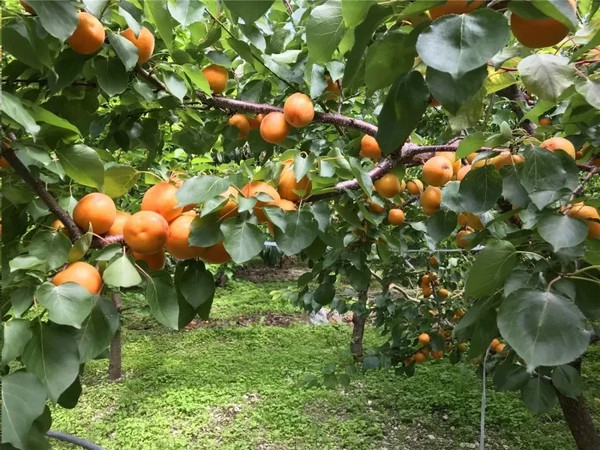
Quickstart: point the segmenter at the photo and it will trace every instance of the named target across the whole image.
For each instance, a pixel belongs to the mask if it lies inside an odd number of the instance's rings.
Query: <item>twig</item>
[[[581,191],[586,183],[598,172],[598,167],[594,166],[589,172],[576,187],[572,192],[568,200],[568,204],[570,204],[574,199]],[[571,205],[565,211],[565,215],[571,209]]]

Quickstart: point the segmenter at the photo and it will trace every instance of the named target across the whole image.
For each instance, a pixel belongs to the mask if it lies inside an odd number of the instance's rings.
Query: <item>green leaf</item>
[[[552,54],[546,54],[536,53],[525,58],[517,65],[518,71],[527,90],[537,96],[542,100],[546,100],[556,102],[561,95],[571,86],[575,83],[575,70],[569,63],[568,58]]]
[[[48,269],[52,270],[61,266],[67,262],[69,252],[71,248],[71,242],[63,233],[47,230],[42,230],[34,235],[28,247],[28,253],[33,256],[47,260]]]
[[[122,287],[124,288],[136,286],[142,282],[142,278],[128,256],[122,255],[121,257],[113,261],[105,270],[102,277],[104,282],[109,286],[116,287]]]
[[[66,328],[40,322],[35,328],[33,336],[26,345],[21,359],[28,371],[36,375],[46,388],[49,397],[54,403],[59,397],[73,382],[79,373],[79,355],[76,342],[71,331]]]
[[[490,9],[484,8],[469,14],[456,15],[452,14],[442,17],[431,24],[429,28],[422,32],[417,41],[417,51],[422,60],[430,67],[442,72],[448,73],[455,78],[482,66],[504,47],[509,40],[510,32],[506,18],[501,14]]]
[[[586,81],[578,82],[575,85],[576,89],[585,99],[590,105],[597,109],[600,109],[600,82],[589,80]]]
[[[457,114],[459,108],[473,97],[479,90],[487,76],[487,64],[461,75],[457,78],[453,78],[451,74],[439,71],[431,67],[428,67],[426,75],[427,84],[429,87],[434,98],[440,102],[444,108],[453,114]]]
[[[220,229],[220,221],[214,213],[206,216],[198,216],[191,222],[190,234],[188,238],[188,243],[193,246],[200,247],[208,247],[214,245],[223,240],[223,235]]]
[[[592,320],[600,320],[600,303],[597,299],[597,285],[595,281],[577,280],[571,280],[575,284],[576,290],[575,303],[585,316]],[[599,240],[594,242],[600,242]]]
[[[26,344],[32,336],[32,333],[30,329],[30,320],[14,319],[3,323],[3,342],[1,358],[3,364],[7,364],[21,355]]]
[[[109,30],[107,32],[109,42],[117,54],[124,66],[126,71],[130,71],[136,66],[139,56],[137,47],[130,41],[124,37]]]
[[[171,15],[167,12],[167,2],[159,1],[160,2],[152,1],[144,2],[144,7],[146,15],[150,17],[155,25],[157,30],[165,45],[169,51],[173,51],[173,32],[174,28],[170,19]]]
[[[12,55],[18,60],[23,63],[38,70],[43,70],[43,65],[52,66],[51,61],[45,61],[48,59],[44,48],[39,45],[40,39],[28,24],[21,22],[13,22],[11,23],[3,24],[2,32],[3,50]]]
[[[491,241],[478,255],[467,277],[465,289],[465,294],[474,297],[482,297],[489,294],[502,287],[508,275],[517,262],[517,258],[516,249],[509,241]]]
[[[331,303],[335,296],[336,291],[334,285],[328,282],[326,282],[319,285],[315,291],[313,295],[314,301],[321,305],[325,305]]]
[[[259,227],[249,222],[244,222],[237,218],[232,218],[225,221],[219,226],[224,236],[224,244],[225,248],[235,263],[242,263],[248,261],[259,254],[262,251],[265,239]]]
[[[479,150],[484,144],[487,140],[488,136],[482,132],[476,132],[465,137],[460,143],[456,152],[456,158],[463,158],[474,152]]]
[[[558,155],[549,151],[535,147],[532,147],[525,150],[525,162],[518,165],[518,175],[521,184],[530,195],[531,199],[540,210],[549,203],[555,200],[554,198],[559,190],[564,187],[567,179],[567,174]],[[532,194],[548,194],[538,198]]]
[[[465,210],[475,214],[480,214],[487,211],[495,205],[502,193],[502,178],[492,164],[469,171],[460,183],[459,194],[460,200]]]
[[[393,83],[395,79],[411,70],[416,55],[415,44],[415,38],[416,34],[405,35],[400,33],[388,33],[380,40],[375,42],[368,48],[365,63],[365,74],[364,78],[368,91],[371,92],[384,88]],[[361,4],[366,2],[349,1],[353,3]]]
[[[359,159],[351,157],[349,162],[351,167],[352,173],[356,179],[359,185],[368,198],[371,198],[373,191],[373,182],[367,171],[362,168],[361,162]]]
[[[76,182],[85,186],[101,189],[104,183],[104,166],[97,152],[93,149],[83,144],[76,144],[71,146],[55,150],[61,164],[64,169],[66,174]]]
[[[81,77],[86,60],[70,49],[63,51],[58,60],[51,71],[48,72],[48,85],[51,93],[55,93],[70,85],[79,78]]]
[[[280,229],[285,232],[287,224],[286,219],[286,213],[280,208],[276,206],[266,206],[262,208],[266,216],[272,224]]]
[[[427,232],[436,244],[449,236],[453,232],[457,225],[458,216],[455,212],[439,210],[434,215],[430,217],[426,224],[427,228]]]
[[[494,387],[497,391],[511,391],[520,389],[528,382],[531,377],[524,366],[517,364],[508,362],[504,362],[503,364],[499,365],[494,375],[493,381]]]
[[[124,164],[117,164],[107,167],[104,173],[104,193],[112,198],[120,197],[126,194],[131,188],[135,186],[139,178],[140,174],[135,168]]]
[[[24,107],[20,99],[5,91],[2,91],[2,102],[0,102],[3,113],[23,127],[27,133],[31,134],[35,137],[39,132],[41,128],[36,124],[34,119],[30,113]]]
[[[587,240],[585,244],[586,244],[586,252],[584,258],[587,262],[593,265],[600,265],[600,240]]]
[[[170,93],[181,101],[183,101],[183,99],[187,93],[187,87],[185,82],[182,78],[177,75],[173,73],[165,73],[163,79],[164,77],[164,83],[167,89]]]
[[[74,243],[69,252],[68,257],[68,262],[72,262],[80,260],[86,254],[90,247],[93,239],[93,235],[91,232],[87,232],[82,236]]]
[[[306,40],[308,48],[309,61],[320,64],[324,64],[328,62],[343,37],[345,30],[340,0],[328,0],[327,2],[312,9],[306,24]]]
[[[167,2],[168,9],[171,15],[182,27],[186,28],[193,23],[201,22],[205,7],[199,0],[176,0]]]
[[[210,86],[206,78],[198,66],[190,64],[183,64],[182,68],[185,74],[188,76],[195,88],[198,88],[208,96],[211,96],[211,91]]]
[[[178,190],[176,195],[179,202],[179,206],[184,206],[192,204],[201,203],[226,191],[229,186],[229,181],[223,178],[219,178],[212,175],[203,175],[199,176],[195,176],[185,181]]]
[[[10,295],[10,300],[14,313],[16,317],[21,317],[29,308],[33,303],[33,299],[35,291],[35,286],[25,286],[14,289]]]
[[[152,314],[160,323],[174,330],[178,330],[179,308],[176,290],[171,277],[167,272],[161,271],[156,271],[151,273],[151,278],[147,281],[146,292],[146,298]]]
[[[110,59],[99,57],[94,59],[94,71],[100,88],[110,97],[123,93],[127,89],[129,78],[124,65],[119,59],[113,58]]]
[[[20,371],[2,377],[1,381],[2,389],[2,443],[9,443],[18,448],[23,449],[28,448],[27,443],[33,423],[44,412],[46,400],[46,394],[44,388],[40,383],[34,374]]]
[[[540,377],[532,377],[521,390],[521,397],[526,407],[536,414],[541,414],[547,412],[556,404],[557,400],[556,392],[550,383],[545,381]]]
[[[278,228],[275,229],[275,240],[280,250],[287,255],[294,255],[299,253],[310,245],[318,235],[318,225],[313,215],[310,211],[304,209],[299,211],[293,211],[288,213],[286,219],[286,227],[284,233]]]
[[[573,247],[585,241],[588,233],[588,226],[584,221],[564,215],[560,214],[549,213],[544,215],[537,223],[538,231],[543,240],[551,244],[555,252],[563,248],[568,248]]]
[[[452,131],[456,133],[463,130],[476,126],[481,118],[483,111],[483,103],[486,97],[486,90],[482,87],[474,96],[459,108],[456,115],[450,115],[449,121]]]
[[[177,279],[177,287],[184,298],[194,309],[197,309],[206,302],[214,297],[215,289],[214,279],[212,273],[205,269],[204,263],[197,261],[185,267]]]
[[[513,292],[505,299],[500,308],[498,315],[498,326],[502,335],[510,345],[525,361],[530,372],[539,366],[554,366],[568,363],[579,357],[587,348],[589,344],[589,333],[586,327],[586,320],[582,313],[572,301],[565,297],[556,293],[528,288],[524,288]]]
[[[264,15],[269,9],[273,3],[274,0],[224,0],[226,7],[236,16],[243,19],[246,24],[250,24],[254,22]]]
[[[63,325],[69,325],[79,329],[84,321],[89,315],[94,305],[94,295],[89,292],[86,288],[76,283],[69,282],[58,286],[56,286],[49,282],[45,282],[36,290],[35,295],[39,303],[45,307],[49,313],[48,317],[52,322]]]
[[[502,182],[502,196],[512,204],[520,207],[524,207],[528,205],[530,201],[527,191],[525,190],[520,181],[519,171],[516,166],[509,165],[501,168]]]
[[[37,122],[43,122],[48,124],[54,127],[63,129],[72,132],[68,135],[77,136],[81,136],[79,129],[74,125],[68,121],[45,109],[39,106],[31,104],[30,106],[32,114],[34,118]]]
[[[361,1],[349,0],[342,0],[341,3],[342,15],[345,23],[348,28],[353,28],[362,23],[365,18],[366,17],[370,7],[375,4],[374,0],[365,0]]]
[[[578,22],[577,20],[576,9],[571,6],[570,3],[562,0],[550,0],[545,2],[533,2],[534,6],[542,12],[545,16],[553,18],[559,21],[573,31],[574,31]]]
[[[376,135],[376,139],[385,155],[389,154],[402,146],[420,120],[427,107],[429,92],[421,74],[416,71],[412,71],[398,78],[388,93],[378,118],[379,127]]]
[[[27,0],[27,2],[35,11],[40,20],[42,27],[51,35],[63,42],[73,34],[78,24],[77,8],[73,3],[65,1],[45,0]]]
[[[78,347],[80,355],[80,362],[84,363],[95,358],[103,352],[110,344],[111,340],[119,326],[119,314],[113,302],[98,297],[95,305],[88,318],[82,326],[78,336]]]
[[[578,371],[573,367],[569,365],[562,365],[555,368],[552,373],[552,383],[556,389],[557,389],[564,395],[575,400],[582,394],[583,384],[582,378]]]

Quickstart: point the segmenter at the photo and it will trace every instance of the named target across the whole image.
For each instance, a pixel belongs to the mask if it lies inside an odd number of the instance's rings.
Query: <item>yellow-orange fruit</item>
[[[460,159],[456,159],[456,155],[455,152],[440,152],[435,152],[435,156],[441,156],[447,159],[452,165],[453,171],[453,175],[456,177],[462,165]]]
[[[453,175],[453,166],[448,160],[448,159],[442,156],[435,156],[424,162],[422,178],[425,183],[431,186],[443,186],[451,180]]]
[[[506,346],[504,343],[500,343],[500,344],[496,346],[494,350],[498,353],[502,353],[504,350]]]
[[[9,168],[11,167],[9,162],[3,157],[4,156],[0,157],[0,168]]]
[[[183,207],[177,207],[178,201],[177,196],[176,198],[177,189],[174,185],[167,182],[162,182],[153,186],[147,190],[142,199],[141,208],[142,211],[153,211],[161,215],[169,222],[173,220],[183,212]]]
[[[96,17],[89,13],[85,12],[78,12],[78,24],[73,34],[67,39],[67,43],[76,53],[85,55],[97,52],[102,46],[106,36],[104,28],[101,22]]]
[[[284,141],[289,133],[290,127],[283,113],[279,112],[270,112],[262,120],[260,124],[260,133],[262,138],[267,142],[273,144],[278,144]]]
[[[238,139],[244,139],[248,136],[250,129],[250,124],[248,120],[245,115],[239,114],[234,114],[228,121],[229,125],[237,127],[239,131]]]
[[[447,298],[449,296],[449,292],[448,290],[443,288],[438,291],[438,295],[442,298]]]
[[[428,274],[424,274],[421,278],[420,283],[421,281],[421,286],[425,286],[430,284],[430,277]]]
[[[394,208],[396,209],[391,209],[388,213],[388,217],[387,219],[389,224],[397,226],[402,225],[404,222],[405,216],[404,212],[400,209]]]
[[[579,204],[572,206],[568,213],[569,216],[580,219],[585,220],[588,226],[588,238],[594,239],[600,236],[600,216],[598,212],[594,207],[586,205]]]
[[[466,217],[467,223],[467,225],[475,230],[482,230],[486,227],[483,224],[479,215],[476,215],[469,212],[465,212],[463,213]]]
[[[441,188],[433,186],[428,186],[423,192],[420,196],[420,202],[423,209],[426,215],[433,215],[437,211],[438,211],[441,205]]]
[[[560,22],[552,18],[540,19],[527,19],[512,12],[510,20],[510,24],[512,32],[516,39],[523,45],[530,48],[540,48],[554,46],[564,39],[569,34],[569,29]],[[569,0],[570,5],[575,9],[575,0]]]
[[[281,200],[279,193],[273,187],[262,181],[253,181],[255,182],[250,182],[243,187],[241,191],[242,195],[247,198],[255,197],[260,194],[265,194],[272,199],[266,201],[258,199],[253,209],[254,214],[260,222],[266,222],[267,219],[262,208],[268,203]]]
[[[201,257],[206,249],[190,245],[188,241],[191,229],[191,224],[195,218],[195,215],[183,215],[178,217],[169,224],[168,229],[168,237],[165,244],[166,249],[174,258],[183,260]]]
[[[433,254],[429,259],[429,262],[432,267],[435,267],[439,265],[439,263],[437,259]]]
[[[296,128],[304,127],[311,123],[314,117],[314,106],[310,98],[306,95],[302,93],[295,93],[286,99],[283,110],[284,112],[284,116],[288,124]]]
[[[279,177],[278,187],[277,187],[281,198],[292,201],[298,201],[303,197],[309,195],[312,187],[310,179],[305,175],[301,180],[297,182],[294,173],[292,166],[293,160],[291,159],[283,162],[284,167]],[[296,193],[295,191],[305,192],[302,196]]]
[[[539,119],[539,125],[542,126],[548,126],[552,125],[552,119],[548,117],[543,117]]]
[[[332,100],[339,96],[341,92],[340,86],[339,86],[338,82],[334,82],[330,76],[326,76],[327,86],[325,89],[325,92],[328,92],[327,97],[328,100]]]
[[[120,34],[134,44],[138,50],[138,63],[142,64],[148,61],[152,55],[154,50],[155,42],[154,36],[146,27],[142,27],[137,37],[135,35],[134,31],[130,28],[127,29]]]
[[[474,152],[466,156],[466,158],[469,164],[473,164],[474,159],[478,156],[478,153],[476,152]]]
[[[296,210],[296,204],[291,201],[283,198],[278,201],[269,202],[266,206],[274,206],[278,207],[284,211],[292,211]],[[274,230],[273,225],[271,221],[267,220],[267,226],[269,231],[271,235],[274,235]]]
[[[436,352],[432,351],[431,354],[432,358],[435,359],[439,359],[443,357],[444,351],[442,350],[440,350]]]
[[[203,69],[202,72],[207,80],[209,84],[211,91],[215,94],[221,94],[226,88],[229,77],[228,71],[223,67],[215,64],[211,64]]]
[[[409,181],[408,181],[406,185],[406,189],[408,190],[411,195],[419,195],[423,192],[424,188],[423,183],[418,179],[414,179]]]
[[[115,221],[117,213],[116,207],[112,199],[107,195],[100,193],[92,193],[85,196],[78,202],[73,211],[73,218],[76,224],[85,231],[89,230],[90,223],[94,234],[103,234],[107,232]]]
[[[380,214],[384,212],[385,208],[381,205],[375,202],[371,201],[369,203],[369,210],[374,213]]]
[[[54,220],[50,227],[54,229],[54,230],[59,231],[63,234],[68,237],[70,237],[69,231],[68,230],[65,226],[61,220],[57,219],[55,220]]]
[[[471,232],[471,231],[466,230],[462,230],[457,233],[456,240],[457,245],[462,248],[466,248],[468,245],[468,241],[464,238],[467,236],[472,233]]]
[[[457,174],[457,179],[458,181],[462,181],[466,175],[471,169],[472,166],[469,164],[467,164],[460,169]]]
[[[144,254],[153,254],[159,252],[165,244],[169,235],[169,225],[163,216],[153,211],[140,211],[128,218],[123,228],[123,234],[125,242],[133,251]]]
[[[224,220],[228,218],[234,217],[238,215],[238,203],[237,205],[238,192],[236,188],[231,186],[225,191],[219,195],[228,199],[227,203],[217,212],[217,216],[221,219]]]
[[[363,157],[372,159],[374,161],[378,161],[381,159],[382,153],[378,143],[375,138],[369,135],[364,135],[361,141],[361,149],[360,153]]]
[[[205,248],[200,258],[207,263],[212,264],[223,264],[231,260],[231,257],[224,247],[223,242],[220,242],[210,247]]]
[[[160,270],[164,267],[166,260],[166,255],[164,249],[162,249],[156,253],[147,255],[136,252],[133,252],[133,257],[137,260],[145,261],[150,269],[151,270]]]
[[[121,211],[117,211],[115,220],[109,229],[106,234],[109,235],[119,235],[123,233],[123,228],[125,223],[131,215],[130,213]]]
[[[490,346],[492,350],[496,350],[494,349],[501,344],[499,340],[496,338],[495,338],[491,341]]]
[[[419,335],[418,340],[421,345],[426,345],[430,343],[430,337],[428,333],[423,333]]]
[[[472,12],[483,5],[485,3],[484,0],[476,0],[472,1],[468,0],[449,0],[443,4],[430,9],[429,12],[433,21],[443,16],[450,14],[461,14],[468,13]]]
[[[516,165],[524,162],[524,156],[516,154],[512,154],[509,152],[503,152],[495,157],[491,158],[491,162],[495,167],[498,170],[507,165]]]
[[[90,293],[95,294],[99,293],[102,287],[102,279],[97,269],[93,266],[84,262],[79,261],[70,264],[65,268],[57,273],[52,279],[52,283],[57,286],[64,284],[62,283],[72,282],[76,283],[87,289]]]
[[[458,346],[458,350],[462,353],[464,353],[467,349],[467,345],[464,343],[459,343]]]
[[[374,182],[375,191],[380,195],[385,198],[391,198],[401,193],[401,187],[400,180],[393,174],[389,173]]]
[[[564,138],[560,137],[554,137],[546,140],[541,143],[539,147],[546,149],[550,151],[561,150],[565,151],[568,154],[574,159],[576,158],[576,153],[574,145],[568,140]]]
[[[37,15],[35,11],[27,2],[23,0],[19,0],[21,5],[26,12],[33,15]]]
[[[251,129],[256,129],[260,128],[260,125],[264,117],[264,114],[258,114],[253,118],[248,118],[248,121]]]
[[[426,354],[425,354],[422,352],[417,352],[414,356],[413,358],[416,363],[420,363],[424,362],[427,358]]]
[[[466,214],[463,212],[461,212],[458,217],[458,223],[462,226],[466,226],[468,223]]]

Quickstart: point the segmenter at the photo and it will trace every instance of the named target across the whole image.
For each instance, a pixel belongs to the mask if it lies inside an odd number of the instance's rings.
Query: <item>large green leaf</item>
[[[34,119],[30,113],[24,107],[20,99],[5,91],[2,91],[2,100],[1,104],[2,112],[10,118],[22,126],[26,132],[36,136],[40,130],[40,126],[36,124]]]
[[[139,178],[140,174],[136,169],[130,166],[122,164],[116,164],[107,167],[104,173],[104,193],[112,198],[120,197],[126,194],[131,188],[135,186]]]
[[[28,253],[33,256],[37,257],[41,259],[46,259],[49,269],[53,270],[61,266],[67,262],[69,252],[71,248],[71,241],[63,233],[49,230],[42,230],[34,235],[28,247]]]
[[[78,24],[78,18],[76,5],[68,1],[44,0],[27,0],[27,2],[35,11],[40,20],[41,26],[51,35],[63,42],[73,34]]]
[[[136,286],[142,282],[142,278],[129,257],[125,255],[123,255],[112,262],[104,271],[102,277],[103,281],[109,286],[116,287],[122,287],[124,288]]]
[[[427,232],[432,239],[437,243],[448,237],[453,232],[457,225],[458,216],[455,212],[439,210],[434,215],[430,217],[426,224],[427,228]]]
[[[130,41],[124,37],[109,30],[108,31],[108,40],[120,59],[124,66],[126,71],[130,71],[136,66],[139,56],[137,47]]]
[[[600,320],[600,303],[597,299],[597,288],[598,286],[595,281],[577,280],[572,280],[576,287],[575,303],[585,316],[592,320]],[[600,242],[600,241],[593,241],[596,242]]]
[[[531,376],[527,371],[525,367],[521,365],[513,363],[507,361],[500,365],[498,367],[494,374],[493,382],[495,390],[502,391],[510,391],[520,389],[527,383]]]
[[[250,24],[254,22],[264,15],[269,9],[273,3],[274,0],[223,0],[226,6],[234,15],[243,19],[246,24]]]
[[[364,0],[360,1],[350,0],[342,0],[341,5],[343,18],[345,23],[348,28],[353,28],[362,23],[368,12],[370,7],[375,4],[375,0]]]
[[[81,76],[86,60],[69,48],[61,53],[52,70],[48,72],[48,85],[51,93],[55,93],[69,86]]]
[[[189,64],[183,64],[182,68],[187,77],[190,79],[194,87],[201,90],[203,92],[208,96],[211,96],[210,86],[205,76],[199,67],[195,65]]]
[[[414,63],[414,58],[416,55],[415,45],[416,33],[408,35],[400,33],[387,33],[382,39],[375,42],[368,48],[365,63],[365,73],[364,80],[369,91],[371,92],[388,86],[399,76],[410,71]],[[352,0],[350,3],[366,3]]]
[[[544,240],[552,245],[554,252],[564,248],[568,248],[573,247],[585,241],[588,233],[588,226],[584,221],[560,214],[551,213],[543,215],[537,223],[539,234]]]
[[[108,58],[98,58],[94,59],[94,71],[100,88],[110,97],[123,93],[127,89],[129,78],[126,69],[121,60],[114,58],[106,59]],[[159,3],[157,2],[149,2],[152,3]]]
[[[167,272],[161,271],[156,271],[151,273],[151,278],[147,280],[146,293],[146,298],[152,314],[160,323],[174,330],[178,330],[179,308],[177,293],[172,278]]]
[[[195,176],[185,181],[178,190],[176,195],[180,206],[185,206],[191,204],[201,203],[226,191],[229,186],[229,183],[226,179],[217,177],[212,175],[201,175],[199,176]]]
[[[525,361],[530,372],[539,366],[551,366],[569,363],[579,357],[587,348],[589,344],[589,332],[586,327],[586,321],[584,316],[571,300],[554,292],[525,288],[513,292],[505,299],[500,308],[498,316],[498,326],[502,335],[508,343]]]
[[[308,210],[292,211],[286,216],[286,228],[284,233],[278,228],[275,229],[275,239],[279,248],[284,254],[289,255],[297,254],[309,246],[317,236],[318,232],[318,225],[312,213]]]
[[[55,323],[63,325],[69,325],[79,329],[84,321],[89,315],[94,305],[94,296],[85,288],[79,284],[70,282],[57,286],[49,282],[44,282],[36,291],[35,295],[39,303],[48,309],[49,314],[48,318]]]
[[[84,363],[93,359],[103,352],[110,344],[112,338],[119,326],[119,314],[113,302],[98,297],[95,305],[88,318],[82,326],[78,335],[78,347],[80,355],[80,362]]]
[[[461,106],[471,99],[479,90],[487,76],[487,66],[485,65],[465,73],[454,79],[451,74],[439,71],[429,66],[426,75],[426,80],[433,96],[437,100],[452,114],[456,114]]]
[[[328,0],[323,4],[312,9],[306,24],[306,38],[308,49],[309,60],[315,63],[324,64],[328,62],[343,37],[345,30],[341,4],[341,0]]]
[[[469,171],[460,184],[459,193],[460,200],[465,210],[475,214],[480,214],[487,211],[495,205],[502,193],[502,178],[496,170],[493,165],[486,165],[486,166]]]
[[[21,358],[28,371],[36,375],[45,387],[51,400],[55,403],[61,394],[71,385],[79,373],[79,354],[76,341],[70,329],[46,323],[39,322],[34,328],[33,336],[26,345]]]
[[[258,226],[249,222],[245,222],[237,218],[232,218],[225,221],[219,226],[224,236],[224,247],[231,256],[233,261],[237,263],[242,263],[248,261],[259,254],[262,251],[265,240],[263,234]]]
[[[64,168],[66,174],[76,182],[85,186],[101,189],[104,183],[104,166],[97,152],[93,149],[83,144],[76,144],[71,146],[55,150],[63,169]]]
[[[427,107],[429,92],[421,74],[416,71],[411,71],[397,79],[388,93],[378,118],[379,125],[376,138],[384,154],[389,154],[402,146],[420,120]]]
[[[481,297],[489,294],[502,287],[508,275],[517,262],[517,255],[514,246],[508,241],[499,240],[490,242],[477,256],[473,265],[467,277],[465,289],[465,294],[474,297]]]
[[[583,387],[583,381],[581,376],[575,368],[569,365],[562,365],[555,368],[552,373],[552,383],[556,389],[557,389],[564,395],[571,398],[576,399],[581,395]]]
[[[541,414],[550,410],[557,403],[557,396],[552,384],[539,377],[531,377],[521,390],[521,397],[526,407],[536,414]]]
[[[42,70],[44,65],[52,66],[52,62],[46,55],[47,49],[40,45],[40,40],[38,37],[26,23],[20,22],[14,22],[3,24],[2,32],[3,50],[10,54],[23,63],[38,70]]]
[[[18,319],[14,319],[3,323],[3,341],[1,357],[3,364],[7,364],[21,355],[24,348],[32,335],[29,320]]]
[[[198,247],[208,247],[214,245],[223,240],[223,235],[220,229],[220,222],[216,214],[210,214],[205,216],[198,216],[192,221],[188,241],[190,245]]]
[[[203,263],[199,261],[195,261],[183,268],[177,279],[177,288],[187,302],[196,310],[207,301],[214,297],[215,289],[214,279],[212,273],[206,269]]]
[[[526,88],[532,93],[541,99],[555,102],[575,81],[575,70],[573,66],[569,65],[569,60],[565,57],[552,54],[546,54],[536,53],[525,58],[519,63],[517,67]]]
[[[597,109],[600,109],[600,82],[589,80],[584,81],[580,81],[575,84],[577,90],[585,99],[590,105]]]
[[[28,373],[23,371],[19,371],[2,377],[1,381],[2,387],[2,443],[9,443],[18,448],[23,449],[28,448],[27,443],[33,423],[44,411],[46,400],[46,394],[44,388],[40,383],[34,374]]]
[[[150,18],[155,25],[157,30],[165,45],[169,51],[173,51],[173,39],[174,27],[171,21],[171,16],[167,9],[167,2],[161,1],[148,1],[143,3],[146,15]]]
[[[501,14],[490,9],[483,8],[469,14],[453,15],[447,15],[433,22],[428,29],[422,32],[417,41],[417,50],[420,57],[427,65],[439,71],[448,73],[455,78],[482,66],[504,47],[510,36],[510,32],[506,18]]]
[[[167,2],[168,9],[171,15],[181,26],[185,28],[194,23],[201,21],[206,7],[198,0],[176,0]]]

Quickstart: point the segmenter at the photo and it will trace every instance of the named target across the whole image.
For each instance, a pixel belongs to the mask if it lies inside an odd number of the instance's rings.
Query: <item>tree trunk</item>
[[[593,421],[585,404],[583,396],[573,399],[565,396],[556,390],[557,396],[565,419],[577,446],[578,450],[595,450],[600,449],[600,436],[594,425]],[[570,364],[580,372],[581,368],[581,359]]]
[[[352,317],[353,327],[352,340],[351,338],[350,349],[355,362],[361,362],[363,359],[363,338],[366,321],[368,316],[368,312],[355,310]],[[358,304],[362,306],[366,306],[367,294],[367,290],[359,292],[358,298]]]
[[[110,344],[109,367],[108,372],[110,381],[114,381],[119,380],[122,376],[122,345],[120,325],[112,339]],[[120,315],[122,308],[121,299],[121,295],[116,292],[113,296],[113,301]]]

